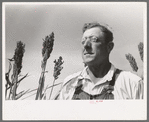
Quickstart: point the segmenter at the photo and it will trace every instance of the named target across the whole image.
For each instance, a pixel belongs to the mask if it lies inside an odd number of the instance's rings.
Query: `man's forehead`
[[[91,36],[90,35],[98,36],[98,37],[103,35],[103,33],[101,29],[102,28],[96,27],[92,27],[94,28],[87,29],[83,34],[83,36],[89,36],[87,35]]]

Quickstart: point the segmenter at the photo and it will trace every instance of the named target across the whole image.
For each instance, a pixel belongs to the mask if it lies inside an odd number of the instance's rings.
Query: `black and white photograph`
[[[2,84],[3,120],[146,120],[147,118],[147,32],[147,2],[3,2],[2,7],[2,60]]]

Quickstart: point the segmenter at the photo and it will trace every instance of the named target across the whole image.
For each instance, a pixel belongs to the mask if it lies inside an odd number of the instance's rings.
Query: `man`
[[[136,75],[129,72],[120,70],[114,67],[114,65],[109,62],[109,57],[110,53],[114,46],[113,39],[113,33],[109,30],[107,26],[104,26],[98,23],[88,23],[90,24],[85,24],[83,28],[83,35],[81,43],[82,43],[82,57],[85,64],[86,65],[87,65],[83,71],[79,72],[69,76],[65,79],[61,89],[60,94],[56,99],[65,100],[88,100],[93,99],[91,100],[98,99],[143,99],[143,82],[141,78]]]

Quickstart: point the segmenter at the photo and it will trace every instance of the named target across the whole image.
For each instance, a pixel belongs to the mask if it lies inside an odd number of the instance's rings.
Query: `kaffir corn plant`
[[[138,67],[135,59],[131,54],[127,54],[125,55],[127,60],[129,61],[130,65],[131,66],[133,71],[137,72],[138,71]],[[141,41],[138,46],[138,50],[140,55],[140,57],[143,63],[143,53],[144,55],[143,51],[143,47],[144,49],[143,44]],[[143,73],[141,76],[143,80]]]
[[[59,75],[62,73],[60,73],[63,68],[62,65],[64,62],[61,56],[60,56],[58,60],[54,60],[54,64],[55,63],[53,76],[54,78],[53,85],[51,86],[54,86],[55,80],[57,80]],[[50,99],[52,94],[53,88],[54,87],[52,87],[49,98]]]
[[[13,86],[12,89],[12,100],[15,100],[16,98],[16,92],[17,88],[18,76],[20,74],[22,67],[22,60],[25,50],[25,44],[23,44],[20,40],[17,44],[17,48],[15,49],[15,53],[13,59],[14,57],[13,71],[13,76],[12,74],[13,81],[11,82],[15,84]]]
[[[35,100],[36,99],[37,100],[41,100],[42,99],[44,94],[43,93],[44,86],[45,76],[45,72],[47,60],[48,60],[53,49],[54,41],[54,35],[53,31],[50,35],[45,37],[45,39],[43,39],[43,43],[42,54],[43,59],[41,63],[41,66],[42,70],[41,75],[39,81],[39,85],[37,91]]]
[[[20,41],[18,42],[17,43],[17,47],[16,47],[14,55],[12,59],[9,59],[9,69],[7,73],[5,74],[6,82],[5,88],[6,86],[5,93],[5,98],[11,100],[9,99],[15,100],[19,99],[21,97],[25,94],[26,94],[27,91],[21,91],[21,92],[17,94],[17,89],[20,83],[24,78],[28,76],[28,74],[27,74],[20,79],[18,79],[20,72],[21,74],[22,64],[22,60],[24,55],[25,49],[25,44],[24,44]],[[12,66],[11,62],[15,62],[13,64],[13,72],[11,76],[11,81],[9,78],[10,72],[12,68]],[[9,95],[7,98],[7,93],[9,89]]]
[[[9,62],[9,69],[7,73],[5,73],[6,84],[5,85],[6,89],[5,87],[5,98],[6,100],[10,98],[7,98],[7,92],[10,88],[11,86],[12,88],[12,83],[9,78],[9,75],[12,68],[12,65],[10,61]]]
[[[59,85],[63,83],[61,82],[56,84],[55,84],[51,86],[47,85],[47,87],[45,89],[43,95],[44,93],[43,98],[45,100],[44,98],[46,97],[46,91],[47,89],[51,89],[51,88]],[[37,92],[37,89],[33,89],[29,91],[28,90],[26,94],[32,93],[33,92]],[[32,94],[27,96],[21,99],[24,100],[25,99],[33,96],[37,94],[35,93]]]
[[[129,62],[131,67],[132,67],[133,71],[137,72],[138,71],[138,67],[135,59],[131,54],[126,54],[126,58]]]
[[[143,47],[144,49],[143,44],[141,41],[138,46],[139,53],[142,61],[143,61]]]
[[[12,83],[13,78],[11,81],[9,78],[10,73],[12,66],[11,62],[9,62],[9,69],[7,73],[5,74],[6,82],[5,88],[6,86],[5,91],[5,99],[8,100],[12,99],[11,97],[12,89],[12,85],[13,87],[14,83]],[[15,100],[16,100],[20,98],[28,92],[29,90],[25,91],[22,91],[16,95]],[[28,76],[28,72],[27,74],[23,76],[23,77],[18,80],[17,85],[17,89],[19,85],[22,80]],[[9,97],[7,97],[7,92],[9,92]]]

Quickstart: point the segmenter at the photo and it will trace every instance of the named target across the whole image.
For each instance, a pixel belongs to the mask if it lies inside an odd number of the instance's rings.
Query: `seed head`
[[[20,71],[21,73],[22,64],[22,60],[25,50],[25,44],[24,44],[20,41],[18,42],[17,43],[17,48],[16,46],[14,57],[13,55],[14,63],[15,67],[14,68],[15,72],[17,70],[19,75]]]
[[[43,39],[43,46],[42,51],[42,55],[45,61],[46,60],[50,57],[50,55],[53,49],[54,41],[54,35],[53,31],[50,35],[45,37],[45,39]]]
[[[142,62],[143,60],[143,43],[141,41],[138,46],[138,48],[140,55]]]
[[[62,64],[65,62],[61,60],[63,60],[61,56],[60,56],[58,60],[56,60],[58,61],[54,60],[55,65],[54,68],[54,74],[53,75],[55,79],[58,79],[59,74],[60,76],[60,71],[63,69]]]
[[[134,57],[130,54],[126,54],[126,56],[125,54],[126,58],[129,62],[133,70],[133,71],[137,72],[138,68],[137,64]]]

